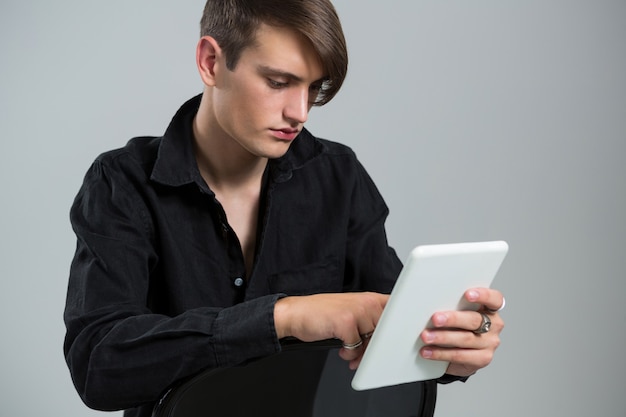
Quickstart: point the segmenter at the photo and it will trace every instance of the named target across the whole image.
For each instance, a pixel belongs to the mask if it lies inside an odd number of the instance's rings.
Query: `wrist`
[[[283,338],[291,336],[291,332],[288,323],[289,323],[288,316],[289,304],[288,297],[284,297],[277,300],[274,306],[274,325],[278,340]]]

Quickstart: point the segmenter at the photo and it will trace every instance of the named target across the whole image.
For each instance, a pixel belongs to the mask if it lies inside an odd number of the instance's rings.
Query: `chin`
[[[285,155],[289,149],[291,142],[287,143],[279,144],[263,150],[260,156],[270,159],[277,159]]]

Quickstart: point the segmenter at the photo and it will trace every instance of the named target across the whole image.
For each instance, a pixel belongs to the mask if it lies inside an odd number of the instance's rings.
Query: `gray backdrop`
[[[437,416],[623,416],[626,409],[625,310],[621,305],[625,293],[626,241],[626,2],[617,0],[444,1],[336,1],[350,46],[351,68],[344,90],[327,107],[313,110],[308,126],[318,135],[352,145],[375,180],[392,210],[388,225],[390,241],[403,259],[415,244],[506,239],[511,251],[494,284],[508,295],[503,342],[492,365],[466,383],[441,387]],[[73,389],[62,357],[62,318],[68,267],[75,247],[67,212],[87,167],[99,152],[123,145],[132,135],[161,134],[180,103],[202,89],[193,63],[197,28],[204,0],[166,1],[2,0],[0,8],[0,160],[2,200],[0,223],[1,416],[73,416],[102,415],[83,406]]]

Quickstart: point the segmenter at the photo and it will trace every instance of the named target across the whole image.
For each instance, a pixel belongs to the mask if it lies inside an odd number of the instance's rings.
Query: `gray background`
[[[626,222],[626,1],[571,1],[336,1],[350,46],[351,68],[344,90],[326,108],[312,110],[308,127],[320,136],[344,142],[355,149],[390,205],[389,240],[403,258],[415,244],[500,239],[508,240],[511,250],[494,285],[507,294],[506,326],[495,362],[467,383],[441,387],[437,416],[623,416],[626,409],[625,310]],[[75,416],[102,415],[85,408],[73,390],[62,356],[62,316],[68,268],[75,244],[66,214],[88,166],[99,152],[123,145],[132,135],[161,134],[178,106],[201,89],[193,58],[203,0],[155,1],[3,0],[0,7],[0,176],[2,195],[0,228],[1,412],[2,416]]]

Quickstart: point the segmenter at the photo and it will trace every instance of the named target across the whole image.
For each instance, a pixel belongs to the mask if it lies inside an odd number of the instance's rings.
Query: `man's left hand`
[[[420,353],[424,358],[451,362],[445,373],[458,376],[468,376],[485,367],[492,361],[494,354],[500,343],[500,334],[505,324],[497,312],[504,305],[504,298],[499,291],[486,288],[475,288],[467,291],[464,295],[469,302],[483,305],[478,311],[455,311],[437,312],[432,317],[433,328],[425,329],[420,336],[425,344]],[[481,333],[474,332],[483,324],[483,318],[480,313],[486,314],[492,323],[487,332]]]

